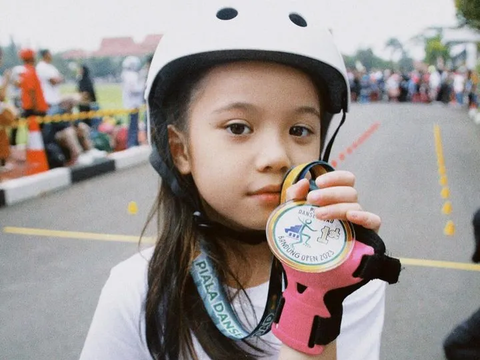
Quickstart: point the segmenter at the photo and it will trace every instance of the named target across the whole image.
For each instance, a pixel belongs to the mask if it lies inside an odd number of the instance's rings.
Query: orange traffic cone
[[[33,116],[28,118],[28,131],[29,129],[26,156],[27,167],[26,168],[26,175],[31,175],[50,170],[49,169],[42,136],[39,125],[37,121],[35,116]]]

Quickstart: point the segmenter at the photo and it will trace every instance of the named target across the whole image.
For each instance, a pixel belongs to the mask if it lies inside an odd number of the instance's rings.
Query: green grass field
[[[112,109],[122,109],[122,95],[121,84],[109,83],[100,83],[94,85],[99,104],[101,109],[109,110]],[[77,92],[76,84],[64,84],[61,88],[61,94],[72,94]]]

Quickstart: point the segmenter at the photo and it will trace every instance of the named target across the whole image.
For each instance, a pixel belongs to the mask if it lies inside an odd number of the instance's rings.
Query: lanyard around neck
[[[199,293],[203,301],[208,314],[220,332],[231,339],[240,340],[255,336],[259,337],[269,332],[273,321],[279,300],[280,300],[283,289],[283,271],[280,262],[275,258],[273,258],[270,275],[269,288],[264,312],[261,319],[253,331],[246,330],[231,305],[225,292],[224,286],[219,280],[213,264],[211,260],[203,248],[201,253],[193,262],[190,272]]]

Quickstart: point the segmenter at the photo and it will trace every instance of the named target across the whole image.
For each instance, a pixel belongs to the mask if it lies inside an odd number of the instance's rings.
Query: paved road
[[[461,110],[441,106],[372,104],[353,107],[333,150],[331,160],[337,162],[337,168],[352,170],[357,176],[357,186],[363,208],[381,214],[383,221],[381,233],[391,254],[405,259],[405,263],[416,262],[426,266],[425,260],[437,260],[436,267],[405,265],[400,283],[388,288],[386,320],[381,358],[387,360],[408,360],[412,359],[443,360],[441,341],[454,325],[469,315],[480,305],[479,268],[468,270],[449,269],[446,262],[469,263],[473,245],[471,223],[472,212],[480,205],[480,128],[473,124]],[[0,359],[26,360],[77,359],[79,355],[101,288],[112,266],[137,251],[136,237],[140,233],[156,196],[158,181],[148,164],[94,179],[48,196],[0,210]],[[69,238],[65,234],[25,235],[9,233],[13,228],[26,228],[123,235],[132,235],[131,242],[105,241]],[[445,167],[450,193],[447,199],[442,198],[433,125],[437,125],[441,136]],[[443,234],[448,220],[454,223],[456,231],[451,237]],[[132,216],[127,210],[130,200],[138,203],[138,213]],[[442,214],[442,208],[448,199],[454,211],[448,215]],[[364,139],[361,145],[355,140]]]

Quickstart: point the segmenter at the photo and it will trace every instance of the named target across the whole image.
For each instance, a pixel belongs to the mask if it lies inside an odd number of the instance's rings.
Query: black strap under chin
[[[255,245],[266,242],[266,232],[261,230],[237,231],[217,222],[214,222],[208,219],[200,212],[196,210],[193,214],[197,227],[206,235],[219,235],[225,237],[231,238],[240,242],[248,244]]]
[[[337,128],[329,141],[328,145],[326,146],[322,160],[327,163],[328,163],[329,158],[331,150],[332,147],[335,139],[341,127],[344,123],[346,119],[346,113],[344,109],[343,112],[342,119],[340,122]]]

